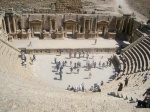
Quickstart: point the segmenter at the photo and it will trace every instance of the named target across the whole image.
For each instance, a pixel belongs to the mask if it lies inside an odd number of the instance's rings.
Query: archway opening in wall
[[[85,20],[85,30],[87,31],[91,30],[89,29],[90,27],[89,21],[90,22],[89,20]]]
[[[77,21],[69,20],[67,21],[65,21],[65,29],[67,38],[76,38],[74,36],[75,30],[76,26],[75,28],[76,22]]]
[[[104,37],[106,32],[105,33],[107,26],[108,28],[108,21],[99,21],[97,24],[97,29],[99,38],[100,37]]]
[[[38,20],[32,20],[34,21],[30,21],[31,30],[33,35],[33,37],[37,37],[37,38],[41,39],[42,27],[42,21]]]
[[[52,23],[52,29],[55,30],[55,20],[53,18]]]

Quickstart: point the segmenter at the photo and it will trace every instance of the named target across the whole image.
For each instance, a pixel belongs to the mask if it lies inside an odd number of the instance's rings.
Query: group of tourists
[[[25,52],[21,52],[22,65],[23,66],[27,67],[26,66],[27,62],[27,58]]]
[[[150,108],[150,86],[145,92],[145,93],[142,95],[146,97],[142,100],[137,100],[138,104],[137,102],[137,107],[138,107],[142,108],[140,107],[146,108],[146,107]]]
[[[81,67],[86,68],[86,70],[91,71],[92,68],[97,68],[102,69],[106,67],[111,67],[112,63],[112,57],[107,60],[106,62],[102,62],[100,61],[98,62],[94,61],[94,55],[93,53],[92,56],[93,61],[90,62],[90,60],[88,60],[89,56],[89,54],[87,51],[87,57],[88,57],[86,61],[85,65],[80,62],[82,61],[78,61],[73,63],[73,62],[74,61],[70,60],[69,64],[70,62],[70,66],[66,66],[68,65],[68,61],[66,60],[65,60],[61,62],[56,59],[58,58],[54,58],[54,62],[56,65],[55,67],[58,73],[59,70],[60,80],[62,80],[62,73],[63,73],[62,71],[64,67],[70,67],[70,74],[74,73],[72,72],[75,71],[75,73],[79,74],[80,70]],[[89,77],[89,80],[92,76],[92,73],[90,71],[88,79]],[[81,56],[81,52],[78,52],[79,56],[80,59]],[[82,52],[82,56],[83,58],[85,53],[83,52]],[[74,57],[76,57],[77,53],[74,53]],[[71,54],[69,54],[70,58],[71,58]],[[100,58],[103,59],[103,56]],[[82,64],[84,66],[81,66]]]
[[[78,86],[74,86],[76,87],[69,85],[68,84],[67,90],[75,92],[77,92],[81,91],[82,92],[86,92],[85,86],[84,83],[83,83]],[[89,91],[94,92],[101,92],[101,91],[100,87],[103,86],[104,82],[102,80],[100,83],[96,83],[90,87]]]
[[[85,90],[84,83],[83,83],[78,86],[74,86],[76,87],[68,85],[67,90],[75,92],[80,92],[78,91],[85,92]]]
[[[21,52],[22,65],[23,67],[24,65],[26,69],[27,61],[27,57],[25,52]],[[31,63],[29,64],[33,65],[33,61],[37,60],[36,59],[36,57],[34,53],[31,58],[31,55],[30,58]]]

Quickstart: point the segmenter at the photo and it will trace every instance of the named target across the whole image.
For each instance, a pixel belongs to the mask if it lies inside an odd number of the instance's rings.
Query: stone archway
[[[40,20],[32,20],[34,21],[30,21],[30,25],[32,33],[32,37],[35,37],[33,36],[41,38],[42,28],[42,21]]]
[[[74,36],[74,35],[76,28],[76,24],[77,22],[73,20],[67,20],[69,21],[65,21],[65,35],[66,37],[70,37],[73,38]]]
[[[108,21],[99,21],[97,24],[98,35],[101,37],[102,36],[103,38],[108,30]]]

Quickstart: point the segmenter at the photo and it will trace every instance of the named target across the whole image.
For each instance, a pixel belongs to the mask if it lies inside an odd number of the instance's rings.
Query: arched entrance
[[[99,21],[97,24],[98,36],[100,37],[104,37],[106,33],[108,30],[108,21]]]
[[[34,21],[30,21],[30,25],[32,33],[32,37],[37,37],[41,38],[42,28],[42,21],[40,20],[32,20]]]
[[[76,29],[76,24],[77,22],[73,20],[67,20],[69,21],[65,21],[65,36],[68,38],[74,38],[74,34]]]

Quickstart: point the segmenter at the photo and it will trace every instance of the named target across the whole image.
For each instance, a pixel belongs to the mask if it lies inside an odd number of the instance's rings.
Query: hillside
[[[147,17],[148,18],[150,18],[150,0],[136,0],[136,3],[135,0],[127,0],[128,4],[135,10],[139,12],[143,15]]]

